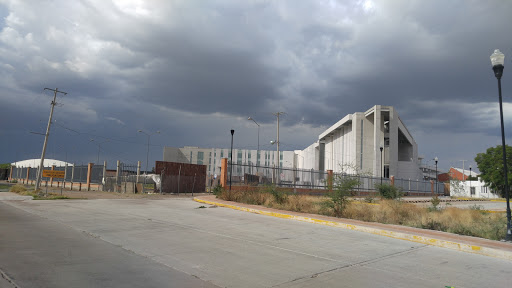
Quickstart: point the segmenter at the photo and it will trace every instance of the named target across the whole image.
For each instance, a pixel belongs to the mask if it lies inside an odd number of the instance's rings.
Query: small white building
[[[29,160],[24,160],[11,163],[11,166],[20,167],[27,168],[25,167],[35,168],[39,168],[40,163],[42,159],[27,159]],[[50,167],[54,166],[59,167],[63,167],[67,165],[72,166],[73,164],[58,160],[52,159],[44,159],[43,166],[46,167]]]
[[[480,198],[487,198],[491,199],[500,198],[499,194],[493,192],[489,187],[485,186],[485,183],[479,179],[478,181],[468,181],[450,180],[450,196],[457,197]]]

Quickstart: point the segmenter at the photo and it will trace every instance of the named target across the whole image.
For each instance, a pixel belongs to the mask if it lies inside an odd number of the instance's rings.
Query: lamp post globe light
[[[510,201],[509,195],[508,174],[506,154],[505,138],[504,127],[503,112],[502,103],[501,78],[503,73],[504,65],[504,61],[505,55],[497,48],[490,57],[491,62],[494,73],[498,81],[499,103],[500,112],[501,130],[502,142],[503,164],[503,168],[504,178],[505,182],[504,185],[507,207],[507,231],[506,235],[505,240],[512,241],[511,220]]]
[[[233,137],[235,130],[233,129],[230,130],[231,134],[231,145],[230,162],[230,180],[229,191],[231,191],[232,181],[232,170],[233,164],[232,160],[233,156]]]
[[[438,173],[437,166],[438,162],[438,158],[437,156],[434,158],[436,170],[436,182],[435,180],[436,186],[436,197],[438,193]]]

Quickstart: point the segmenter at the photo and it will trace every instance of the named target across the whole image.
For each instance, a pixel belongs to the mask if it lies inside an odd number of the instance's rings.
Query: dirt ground
[[[196,196],[209,195],[208,193],[195,193],[192,195],[191,193],[169,194],[137,194],[121,193],[113,192],[91,191],[74,191],[63,189],[62,191],[62,195],[72,199],[144,199],[159,200],[173,198],[191,198]],[[55,195],[61,195],[61,191],[60,188],[53,187],[53,188],[48,187],[48,193]],[[0,181],[0,184],[9,185],[14,185],[13,183],[9,183],[5,181]],[[42,187],[42,192],[45,193],[46,192],[46,188]],[[29,189],[33,189],[33,186],[25,186]]]

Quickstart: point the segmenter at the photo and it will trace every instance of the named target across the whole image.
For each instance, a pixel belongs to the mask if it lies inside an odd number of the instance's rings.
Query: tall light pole
[[[259,155],[259,138],[260,126],[252,117],[248,117],[248,120],[252,120],[258,127],[258,141],[257,152],[256,159],[256,163],[259,167],[258,161]]]
[[[231,191],[232,181],[232,176],[233,160],[232,162],[233,154],[233,137],[235,130],[233,129],[230,130],[231,134],[231,145],[230,162],[230,180],[229,191]]]
[[[148,167],[149,157],[149,153],[150,139],[151,135],[158,134],[161,132],[159,131],[154,132],[156,133],[147,133],[141,130],[139,130],[137,131],[144,134],[148,136],[147,145],[147,156],[145,172],[144,182],[143,185],[142,192],[144,192],[144,190],[146,182]]]
[[[438,172],[437,167],[438,161],[438,157],[436,157],[434,158],[436,170],[436,182],[435,180],[436,186],[436,198],[438,194]]]
[[[275,115],[277,118],[277,142],[276,140],[277,148],[277,159],[275,159],[276,164],[277,168],[276,183],[279,184],[280,174],[280,163],[279,144],[280,144],[279,137],[279,123],[280,115],[285,114],[285,112],[277,112],[272,115]]]
[[[383,148],[381,145],[380,149],[381,155],[381,159],[380,163],[381,162],[380,176],[381,180],[380,178],[380,183],[382,186],[383,172]]]
[[[471,194],[472,190],[471,192],[472,185],[471,181],[473,180],[470,178],[469,182],[470,180],[470,196]],[[470,173],[469,177],[471,177],[472,167],[471,164],[469,167]]]
[[[99,146],[98,147],[97,162],[95,163],[99,164],[100,163],[99,161],[99,157],[101,148],[101,144],[103,144],[107,142],[109,142],[109,140],[106,140],[106,141],[99,143],[94,143]],[[95,142],[95,140],[93,139],[91,139],[90,142]]]
[[[498,81],[499,99],[500,116],[501,126],[502,143],[503,163],[503,168],[504,178],[505,182],[504,185],[507,207],[507,231],[506,235],[505,240],[512,241],[511,220],[511,215],[509,199],[508,173],[507,165],[506,152],[505,139],[504,126],[503,113],[502,102],[501,79],[503,73],[504,65],[504,59],[505,55],[497,49],[496,49],[490,57],[491,62],[493,67],[494,74]]]

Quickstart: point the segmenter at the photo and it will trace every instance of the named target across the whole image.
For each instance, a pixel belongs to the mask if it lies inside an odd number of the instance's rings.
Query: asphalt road
[[[133,287],[137,283],[155,283],[154,287],[171,287],[178,277],[183,281],[196,280],[205,285],[211,283],[223,287],[495,287],[509,287],[512,280],[512,262],[494,258],[461,252],[349,230],[259,215],[223,208],[198,208],[203,205],[187,199],[155,200],[136,199],[128,200],[6,201],[11,207],[1,203],[0,269],[21,283],[19,287],[43,287],[41,280],[53,284],[45,287],[78,287],[70,284],[84,282],[84,287]],[[67,264],[70,258],[80,260],[81,264]],[[48,250],[50,246],[59,248],[59,252]],[[11,235],[4,239],[4,233]]]

